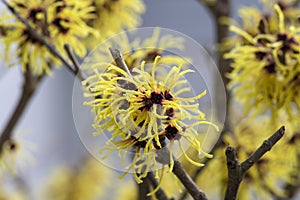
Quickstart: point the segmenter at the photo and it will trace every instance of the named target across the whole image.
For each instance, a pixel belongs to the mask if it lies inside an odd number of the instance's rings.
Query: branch
[[[9,140],[11,139],[14,127],[17,124],[21,117],[28,103],[35,92],[38,85],[45,75],[41,75],[40,77],[33,77],[31,73],[30,68],[27,66],[26,72],[24,74],[24,81],[23,85],[22,94],[16,106],[14,111],[4,129],[0,137],[0,155],[2,151],[4,143]]]
[[[68,56],[72,62],[74,66],[75,70],[74,68],[74,71],[77,75],[78,70],[79,72],[80,65],[76,57],[71,49],[70,45],[69,44],[65,44],[64,47],[64,48],[66,51],[68,55]]]
[[[222,140],[222,137],[220,137],[215,145],[209,153],[211,154],[215,154],[213,153],[219,148],[223,146],[221,145],[225,145],[224,144]],[[193,181],[196,181],[197,178],[201,173],[204,169],[204,167],[198,167],[196,171],[193,173],[191,177]],[[188,193],[185,189],[185,191],[183,191],[179,198],[179,200],[183,200],[187,198]],[[213,159],[207,158],[205,158],[206,159],[202,162],[205,166]]]
[[[168,198],[163,189],[159,188],[157,192],[156,191],[155,195],[158,200],[168,200]],[[158,187],[158,183],[154,176],[153,172],[151,171],[150,173],[149,171],[147,176],[150,182],[153,187],[153,188],[157,188]]]
[[[70,46],[69,44],[65,44],[64,47],[66,51],[68,56],[72,62],[74,66],[74,75],[78,77],[78,79],[82,81],[86,79],[84,78],[83,77],[83,76],[80,70],[80,65]]]
[[[263,142],[263,144],[252,154],[243,162],[241,163],[241,167],[244,172],[248,170],[249,168],[253,166],[253,164],[259,160],[266,152],[271,150],[271,149],[283,136],[285,131],[285,127],[283,125],[279,130],[274,133],[273,135]]]
[[[198,186],[196,184],[191,178],[182,166],[178,160],[174,160],[174,164],[173,173],[178,177],[181,182],[185,187],[192,197],[196,200],[207,200],[207,198],[204,192],[200,190]]]
[[[1,0],[4,5],[17,17],[17,19],[21,21],[26,27],[31,35],[38,41],[46,47],[49,51],[51,53],[60,60],[62,61],[62,62],[67,68],[71,72],[76,75],[76,70],[56,49],[56,48],[44,39],[42,35],[37,32],[29,23],[26,19],[21,16],[6,0]]]
[[[266,152],[271,150],[271,149],[283,136],[285,131],[285,127],[283,126],[278,130],[273,134],[273,135],[263,142],[263,144],[251,155],[244,161],[240,164],[237,157],[236,150],[232,147],[228,147],[226,150],[227,163],[228,173],[228,180],[226,192],[225,196],[225,200],[232,200],[236,199],[237,194],[239,186],[245,173],[263,156]]]
[[[151,200],[151,196],[147,196],[147,194],[151,192],[150,189],[150,185],[149,181],[147,177],[146,177],[142,180],[143,182],[139,184],[138,185],[138,200]]]
[[[201,190],[199,188],[189,175],[182,166],[180,162],[173,156],[174,164],[173,169],[172,173],[173,172],[185,187],[186,189],[192,197],[196,200],[207,200],[207,198],[204,192]],[[170,153],[167,147],[163,147],[165,148],[160,149],[157,154],[157,161],[163,164],[169,164],[170,162]]]
[[[111,54],[117,66],[122,69],[126,71],[127,73],[131,78],[132,80],[132,76],[128,67],[121,53],[118,49],[115,49],[109,48]]]
[[[222,42],[224,38],[228,37],[229,33],[228,26],[220,23],[219,21],[221,17],[230,17],[231,13],[231,0],[217,0],[213,3],[209,0],[197,0],[201,3],[202,3],[212,16],[213,19],[215,24],[215,34],[216,32],[215,39],[217,44],[219,44]],[[230,61],[225,59],[224,58],[224,52],[222,52],[218,51],[218,55],[217,64],[221,73],[222,78],[224,82],[224,86],[225,84],[226,86],[229,80],[226,76],[226,73],[230,72],[230,68],[231,69],[229,65]]]

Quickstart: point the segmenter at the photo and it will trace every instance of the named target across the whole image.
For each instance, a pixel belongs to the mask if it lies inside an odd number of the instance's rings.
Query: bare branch
[[[173,169],[172,173],[173,172],[185,187],[191,196],[196,200],[207,200],[207,198],[205,194],[196,184],[182,166],[180,162],[173,156],[174,164]],[[169,164],[170,162],[170,153],[167,147],[163,147],[165,148],[160,149],[157,154],[157,161],[163,164]]]
[[[168,198],[163,189],[159,188],[157,192],[156,191],[155,195],[158,200],[168,200]],[[150,182],[153,187],[153,188],[157,188],[158,187],[158,183],[154,176],[153,172],[148,172],[148,175],[147,176]]]
[[[228,180],[226,193],[225,198],[227,200],[232,200],[236,199],[237,194],[239,186],[245,173],[263,156],[266,152],[271,150],[271,149],[283,136],[285,131],[285,127],[283,126],[278,130],[270,137],[266,140],[265,140],[261,146],[257,148],[257,150],[244,161],[240,164],[236,155],[236,150],[232,147],[228,147],[226,150],[227,163],[228,173]]]
[[[24,74],[24,81],[23,85],[22,94],[16,106],[14,111],[8,121],[0,137],[0,155],[2,151],[4,143],[9,140],[11,139],[13,131],[16,125],[20,119],[28,103],[35,92],[38,85],[45,75],[43,75],[39,77],[33,77],[33,76],[28,65],[26,71]]]
[[[229,147],[226,149],[227,163],[228,173],[228,177],[227,188],[225,196],[225,200],[232,200],[236,199],[238,189],[243,176],[241,172],[240,165],[238,161],[235,149],[233,147]]]
[[[80,66],[80,65],[77,59],[76,58],[76,57],[71,49],[70,45],[69,44],[65,44],[64,47],[67,53],[75,68],[74,70],[76,74],[79,70]]]
[[[139,184],[138,185],[138,200],[151,200],[151,196],[147,196],[147,194],[151,192],[150,190],[150,186],[149,179],[146,177],[142,179],[143,182]]]
[[[207,200],[207,198],[204,192],[200,190],[198,186],[196,184],[191,178],[182,166],[178,160],[174,160],[174,164],[173,173],[178,177],[181,182],[185,187],[187,190],[195,200]]]
[[[75,70],[74,68],[74,75],[78,77],[79,80],[83,81],[84,79],[83,75],[81,73],[80,69],[80,65],[70,46],[69,44],[65,44],[64,47],[68,55],[68,56],[72,62],[74,66]]]
[[[279,130],[274,133],[273,135],[263,142],[263,144],[252,154],[243,162],[241,164],[241,169],[245,172],[251,167],[252,167],[254,163],[258,161],[266,152],[271,150],[271,149],[283,136],[285,131],[285,127],[283,125]]]

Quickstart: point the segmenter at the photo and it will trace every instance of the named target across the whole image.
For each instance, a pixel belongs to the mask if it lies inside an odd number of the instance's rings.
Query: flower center
[[[166,137],[170,140],[177,140],[181,138],[181,134],[180,136],[178,129],[175,127],[171,125],[168,125],[165,129],[165,133]]]

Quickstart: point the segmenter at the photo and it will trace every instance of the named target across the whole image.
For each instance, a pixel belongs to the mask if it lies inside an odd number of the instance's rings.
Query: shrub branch
[[[285,127],[283,125],[281,128],[277,130],[274,134],[264,141],[260,147],[258,147],[256,151],[249,156],[246,160],[241,163],[239,163],[237,156],[236,150],[232,147],[228,147],[226,150],[227,163],[228,175],[227,190],[226,188],[225,200],[232,200],[236,199],[237,194],[239,187],[244,175],[266,152],[271,150],[271,149],[283,136],[285,131]]]

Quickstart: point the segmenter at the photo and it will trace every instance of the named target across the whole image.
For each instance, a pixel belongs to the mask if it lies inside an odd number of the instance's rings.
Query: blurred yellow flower
[[[29,167],[27,165],[33,164],[35,161],[34,157],[33,157],[32,153],[35,149],[35,145],[29,142],[19,134],[15,134],[14,137],[8,140],[3,144],[2,151],[0,155],[0,176],[3,172],[7,171],[11,173],[12,175],[16,175],[19,173],[24,171],[26,167]]]
[[[8,190],[8,191],[4,189],[5,187],[6,186],[2,183],[0,186],[1,190],[0,188],[0,200],[27,200],[26,195],[24,195],[21,191],[15,190],[17,191],[13,190]]]
[[[130,200],[137,199],[138,197],[138,193],[136,183],[132,181],[123,181],[121,185],[118,186],[118,190],[116,191],[116,195],[114,199]]]
[[[102,42],[102,41],[123,30],[131,29],[135,28],[141,24],[141,19],[140,15],[145,12],[145,7],[142,0],[90,0],[92,5],[96,8],[95,13],[96,17],[88,21],[91,26],[99,31],[101,36],[97,42]],[[91,45],[95,45],[95,39],[92,37],[89,43]]]
[[[65,200],[69,199],[74,200],[79,200],[86,199],[91,200],[102,199],[108,187],[111,183],[110,181],[111,171],[92,158],[88,158],[78,167],[74,169],[63,167],[59,168],[54,172],[49,181],[46,185],[43,191],[43,199],[56,200]]]
[[[284,16],[284,22],[286,27],[298,24],[298,18],[300,14],[300,9],[294,5],[296,5],[297,0],[262,0],[263,6],[263,11],[259,8],[252,6],[242,7],[238,9],[238,15],[240,20],[240,24],[234,20],[235,19],[222,17],[219,21],[225,25],[237,27],[245,32],[249,35],[253,37],[257,36],[259,34],[266,34],[276,35],[280,32],[278,24],[279,23],[278,14],[273,8],[275,4],[277,4]],[[249,42],[244,36],[240,34],[235,35],[224,38],[218,48],[222,51],[227,51],[231,49],[235,46],[249,44]]]
[[[18,13],[30,23],[34,30],[40,34],[59,51],[62,55],[66,55],[63,47],[66,42],[73,47],[75,54],[82,57],[86,54],[86,48],[80,39],[86,37],[90,34],[97,35],[97,31],[87,25],[85,21],[95,17],[95,15],[91,13],[95,10],[88,1],[78,1],[72,0],[68,1],[58,0],[48,0],[44,1],[40,0],[31,0],[27,1],[21,0],[12,0],[10,3]],[[22,71],[30,69],[36,75],[40,75],[44,73],[50,73],[52,65],[59,66],[60,62],[49,52],[47,48],[34,37],[24,24],[17,20],[15,16],[11,13],[3,12],[1,15],[1,26],[5,33],[1,39],[4,43],[6,48],[6,61],[14,62],[16,57],[22,66]]]
[[[230,30],[234,31],[238,35],[244,38],[247,43],[237,44],[225,57],[233,60],[232,65],[233,69],[229,76],[231,81],[228,87],[232,89],[236,99],[245,107],[245,113],[249,113],[254,116],[270,112],[273,123],[278,116],[278,112],[282,110],[288,115],[291,120],[295,118],[295,114],[299,111],[300,107],[299,85],[300,81],[300,58],[299,56],[300,48],[299,44],[300,28],[292,26],[286,26],[283,12],[276,3],[274,6],[277,14],[277,32],[272,34],[267,31],[253,36],[235,25],[230,26]]]
[[[278,4],[284,15],[285,15],[286,21],[293,23],[297,22],[298,21],[298,17],[300,13],[300,8],[296,5],[300,3],[296,0],[261,0],[264,5],[265,8],[264,9],[266,13],[265,15],[268,17],[269,16],[273,14],[268,12],[273,9],[272,8],[274,4]]]
[[[129,69],[139,66],[142,61],[150,62],[154,62],[155,57],[160,56],[162,57],[156,62],[169,65],[173,65],[178,63],[182,63],[186,64],[191,60],[188,58],[170,54],[170,52],[176,52],[184,50],[184,38],[178,36],[174,36],[166,33],[158,27],[153,29],[149,28],[138,29],[131,31],[121,33],[101,43],[98,47],[93,50],[93,54],[88,56],[85,60],[81,68],[85,73],[89,75],[94,73],[94,68],[100,72],[106,71],[107,65],[100,65],[97,63],[109,63],[116,64],[112,59],[110,51],[107,50],[112,47],[117,47],[123,54],[123,58]]]

